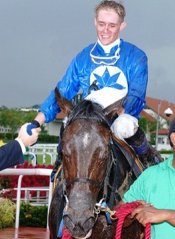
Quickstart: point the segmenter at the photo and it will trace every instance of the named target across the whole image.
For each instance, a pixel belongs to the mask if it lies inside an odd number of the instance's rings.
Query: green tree
[[[27,122],[29,122],[33,120],[36,115],[36,111],[24,112],[19,110],[13,109],[0,109],[0,125],[6,128],[7,127],[8,127],[12,130],[10,130],[11,139],[13,139],[15,136],[18,130],[21,126],[23,124]]]
[[[141,117],[139,121],[139,124],[142,129],[145,133],[150,135],[150,142],[151,144],[155,144],[155,138],[156,124],[157,124],[155,120],[155,122],[151,121],[151,122],[146,119],[143,117]]]

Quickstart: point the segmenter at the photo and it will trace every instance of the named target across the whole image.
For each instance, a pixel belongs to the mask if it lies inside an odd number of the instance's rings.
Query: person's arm
[[[22,150],[20,145],[17,140],[13,140],[6,144],[0,147],[0,170],[2,170],[9,167],[15,166],[16,164],[20,164],[24,162],[23,156],[22,154]]]
[[[171,132],[170,138],[172,145],[172,146],[175,152],[175,132],[173,132],[172,134]]]
[[[44,101],[41,105],[39,111],[39,112],[35,118],[35,119],[40,125],[40,126],[44,123],[48,123],[54,120],[57,114],[58,113],[60,112],[60,108],[56,100],[55,94],[54,90],[52,90],[49,95]]]
[[[144,107],[145,103],[145,98],[147,86],[148,78],[148,70],[147,57],[142,51],[134,53],[132,53],[136,55],[133,57],[132,62],[133,62],[131,68],[132,68],[130,73],[129,80],[128,94],[124,103],[124,107],[125,113],[129,114],[133,116],[138,117],[138,116]]]
[[[27,126],[31,123],[27,123],[23,125],[22,125],[18,133],[18,137],[15,139],[21,144],[19,145],[23,144],[26,148],[26,146],[30,146],[36,143],[40,132],[41,131],[40,127],[38,127],[34,129],[32,129],[32,134],[30,135],[29,136],[26,130]]]
[[[77,93],[80,87],[79,84],[79,77],[77,67],[76,56],[72,61],[63,77],[59,82],[58,80],[57,86],[56,86],[63,97],[69,100],[73,100],[72,99]],[[34,120],[38,122],[40,126],[44,124],[44,123],[48,123],[52,121],[56,118],[57,112],[58,114],[61,110],[56,99],[54,90],[52,90],[47,98],[42,103],[38,113]],[[31,128],[34,128],[36,122],[31,122]]]
[[[131,216],[136,218],[139,222],[145,226],[148,223],[158,223],[167,222],[174,226],[175,226],[175,210],[159,209],[155,208],[152,206],[148,204],[144,204],[138,207],[132,212]]]
[[[39,122],[39,123],[41,127],[44,123],[45,121],[45,116],[43,112],[38,112],[38,113],[34,120],[37,120],[35,121]]]
[[[18,136],[16,139],[11,141],[7,144],[6,144],[1,147],[0,148],[0,170],[20,164],[24,162],[23,155],[24,152],[25,154],[25,147],[28,146],[32,145],[37,142],[39,131],[40,133],[40,128],[34,129],[32,130],[32,134],[31,136],[27,134],[26,129],[26,128],[28,124],[24,124],[19,131]]]

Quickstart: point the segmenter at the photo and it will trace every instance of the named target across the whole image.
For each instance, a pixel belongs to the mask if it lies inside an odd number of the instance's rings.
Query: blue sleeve
[[[78,92],[80,88],[80,82],[83,81],[84,70],[83,67],[83,60],[81,60],[81,56],[82,57],[79,53],[72,61],[67,70],[61,81],[58,82],[57,87],[59,90],[62,96],[68,100],[72,100],[73,98]]]
[[[130,96],[128,95],[125,101],[124,105],[125,113],[129,114],[137,118],[139,118],[140,113],[144,107],[145,103],[145,101],[144,101],[139,98],[135,96]]]
[[[72,100],[74,96],[78,93],[80,87],[79,84],[80,80],[80,76],[79,72],[77,68],[77,62],[76,58],[74,58],[71,63],[62,79],[63,80],[58,81],[57,86],[62,96],[68,100]],[[50,94],[42,104],[39,110],[41,112],[45,115],[45,122],[47,123],[53,121],[58,113],[61,111],[59,106],[56,100],[54,91],[50,91],[52,92]]]
[[[144,107],[145,103],[145,99],[147,86],[148,78],[148,70],[147,57],[145,54],[141,53],[141,55],[137,55],[137,59],[133,61],[136,62],[132,66],[128,88],[128,95],[124,105],[125,113],[127,113],[137,118],[138,118],[140,113]]]
[[[57,113],[59,113],[61,111],[59,106],[56,100],[54,91],[50,91],[52,92],[50,94],[42,104],[40,107],[39,112],[42,112],[44,114],[45,118],[45,122],[47,123],[53,121],[56,117]]]

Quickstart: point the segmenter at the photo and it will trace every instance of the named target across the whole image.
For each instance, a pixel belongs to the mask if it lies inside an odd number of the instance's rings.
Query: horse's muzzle
[[[63,217],[64,223],[66,227],[69,231],[73,237],[78,238],[84,238],[92,228],[94,226],[95,222],[95,217],[91,215],[91,216],[85,218],[84,216],[80,217],[75,217],[73,218],[70,214],[66,213],[65,213]]]

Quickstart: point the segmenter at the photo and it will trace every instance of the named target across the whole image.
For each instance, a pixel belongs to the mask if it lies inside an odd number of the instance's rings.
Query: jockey
[[[95,24],[97,35],[97,41],[84,48],[79,54],[77,54],[70,64],[63,78],[57,83],[57,87],[62,96],[68,100],[72,100],[74,96],[81,91],[82,93],[82,97],[96,102],[102,105],[104,109],[118,100],[118,99],[125,98],[122,108],[111,125],[111,129],[116,136],[130,144],[140,157],[143,164],[148,161],[151,163],[159,162],[159,157],[150,147],[143,132],[138,125],[138,121],[140,113],[144,107],[145,103],[145,99],[148,77],[148,73],[147,56],[143,51],[134,45],[120,38],[120,34],[126,26],[125,17],[125,9],[123,5],[115,1],[110,1],[104,0],[97,5],[95,11]],[[56,100],[54,90],[50,94],[46,99],[41,106],[39,111],[33,123],[31,123],[30,128],[35,127],[35,123],[39,123],[40,125],[53,121],[58,113],[60,112],[60,108]],[[59,156],[55,168],[59,165]]]

